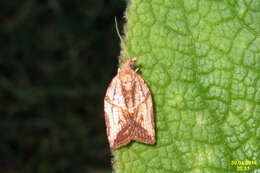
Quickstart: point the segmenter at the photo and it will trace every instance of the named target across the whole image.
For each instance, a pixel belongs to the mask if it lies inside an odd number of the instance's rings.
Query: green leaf
[[[124,52],[128,52],[129,56],[137,56],[137,64],[140,73],[148,84],[152,92],[155,104],[157,140],[156,145],[147,145],[134,142],[114,152],[114,168],[117,173],[166,173],[181,172],[191,173],[204,172],[215,173],[244,171],[238,169],[247,169],[251,172],[260,170],[260,89],[260,0],[131,0],[126,15],[127,19],[126,36],[125,40],[126,44]],[[253,164],[240,165],[237,161],[253,161]]]

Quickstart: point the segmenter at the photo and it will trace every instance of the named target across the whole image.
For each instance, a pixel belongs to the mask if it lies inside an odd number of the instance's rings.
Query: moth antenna
[[[128,57],[127,49],[124,41],[120,34],[118,27],[117,19],[115,16],[115,25],[117,34],[119,38],[123,45],[123,47],[126,51],[127,57]],[[121,60],[120,59],[120,61],[121,61]]]
[[[117,18],[115,16],[115,25],[117,34],[120,39],[120,40],[124,45],[124,42],[120,34],[118,27]]]

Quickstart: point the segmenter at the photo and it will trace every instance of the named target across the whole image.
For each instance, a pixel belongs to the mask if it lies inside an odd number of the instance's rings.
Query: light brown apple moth
[[[106,130],[111,150],[112,149],[116,149],[121,147],[127,144],[132,140],[148,144],[153,144],[156,142],[155,137],[154,116],[152,98],[151,94],[148,87],[141,76],[135,72],[134,65],[136,61],[135,56],[133,58],[126,60],[118,70],[118,74],[114,77],[107,90],[104,101],[104,108],[105,114]]]

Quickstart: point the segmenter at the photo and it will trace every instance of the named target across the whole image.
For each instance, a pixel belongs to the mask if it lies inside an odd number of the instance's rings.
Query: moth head
[[[136,62],[136,57],[133,57],[133,58],[125,60],[123,63],[122,68],[125,69],[129,68],[133,69],[136,67],[134,66]]]

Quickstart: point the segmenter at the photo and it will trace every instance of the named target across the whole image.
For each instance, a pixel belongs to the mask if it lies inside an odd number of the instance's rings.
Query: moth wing
[[[141,142],[150,144],[154,144],[155,142],[155,135],[154,116],[152,98],[150,91],[148,87],[145,83],[141,76],[140,77],[137,73],[136,82],[136,91],[135,98],[136,100],[140,100],[138,104],[137,103],[135,122],[136,120],[137,124],[135,131],[134,140]]]
[[[127,106],[126,105],[125,100],[123,95],[122,90],[121,82],[118,75],[116,75],[111,82],[107,90],[106,95],[105,97],[114,105],[122,108]]]
[[[144,80],[140,75],[136,73],[135,76],[135,91],[133,92],[134,94],[135,105],[137,106],[144,102],[148,96],[149,95],[151,95],[150,91]]]
[[[109,140],[110,148],[115,149],[120,147],[130,142],[131,132],[130,127],[128,127],[128,123],[124,115],[125,111],[124,112],[123,107],[125,107],[125,102],[124,98],[122,94],[122,89],[120,83],[120,81],[117,74],[117,76],[115,76],[108,88],[106,94],[104,103],[105,117],[107,135]]]

